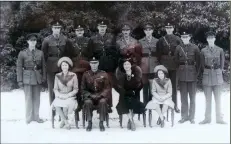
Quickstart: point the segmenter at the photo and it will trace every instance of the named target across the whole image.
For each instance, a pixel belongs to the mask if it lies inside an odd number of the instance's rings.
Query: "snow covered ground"
[[[151,129],[148,125],[148,118],[146,128],[143,127],[142,116],[139,122],[136,115],[135,122],[137,126],[137,130],[133,132],[126,129],[127,120],[126,115],[124,115],[123,122],[123,130],[119,126],[118,114],[113,106],[113,112],[110,116],[110,128],[106,128],[106,132],[100,132],[98,126],[98,121],[97,116],[94,112],[93,128],[92,132],[86,132],[86,130],[82,128],[82,121],[79,122],[80,129],[76,129],[73,124],[73,129],[69,130],[63,129],[59,129],[59,124],[56,120],[55,124],[56,128],[52,129],[51,125],[49,103],[47,92],[42,92],[41,96],[40,113],[41,118],[46,119],[46,123],[40,124],[33,122],[27,126],[25,123],[25,100],[23,90],[15,90],[11,92],[1,92],[1,142],[4,143],[121,143],[119,142],[128,143],[187,143],[230,143],[230,92],[228,91],[222,93],[222,109],[224,114],[224,118],[228,123],[228,125],[220,125],[215,123],[215,104],[213,99],[213,120],[211,124],[201,126],[197,123],[204,119],[205,103],[205,98],[203,92],[198,92],[196,98],[196,116],[195,120],[197,124],[193,125],[188,122],[181,124],[177,123],[180,118],[180,114],[175,114],[175,126],[171,127],[168,121],[165,128],[161,128],[155,125],[156,121],[155,112],[153,112],[153,126]],[[116,106],[118,99],[118,94],[113,90],[113,105]],[[180,98],[179,103],[180,105]]]

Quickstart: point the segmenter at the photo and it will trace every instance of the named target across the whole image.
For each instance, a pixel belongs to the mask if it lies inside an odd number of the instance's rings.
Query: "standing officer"
[[[201,52],[201,64],[203,72],[203,78],[202,82],[205,95],[206,99],[205,119],[201,122],[198,124],[206,124],[211,122],[211,116],[212,96],[212,92],[213,92],[215,100],[216,106],[216,123],[221,124],[226,124],[226,123],[223,119],[223,115],[221,111],[221,90],[223,81],[223,77],[222,73],[224,66],[224,54],[223,49],[215,45],[215,33],[211,31],[210,31],[206,33],[207,37],[208,46],[202,49]]]
[[[156,65],[158,65],[157,55],[156,50],[156,43],[159,40],[152,36],[153,32],[153,25],[150,23],[146,23],[143,27],[145,35],[146,35],[145,37],[139,40],[139,42],[141,45],[143,50],[141,51],[143,52],[142,55],[141,63],[140,68],[141,66],[143,76],[142,76],[144,88],[143,86],[143,99],[145,106],[151,97],[150,96],[150,90],[149,79],[154,79],[154,69]]]
[[[71,42],[63,35],[60,33],[63,24],[62,21],[58,20],[55,20],[51,22],[51,24],[52,34],[47,37],[43,40],[42,47],[42,51],[43,51],[46,63],[47,73],[47,81],[48,85],[49,95],[50,104],[52,103],[55,97],[54,94],[53,90],[54,86],[54,82],[55,74],[59,72],[59,68],[57,67],[57,63],[60,58],[64,56],[72,57],[72,54],[74,53],[71,52],[72,46]]]
[[[111,34],[106,32],[108,24],[108,22],[109,21],[100,19],[100,20],[97,21],[98,25],[97,27],[98,31],[98,33],[94,36],[91,37],[89,42],[88,49],[89,56],[94,57],[99,60],[99,69],[104,71],[108,74],[110,86],[116,88],[116,84],[115,71],[118,65],[119,53],[117,49],[116,48],[115,41],[115,37]],[[110,93],[112,96],[112,90],[111,88]],[[92,52],[92,56],[91,54]]]
[[[103,122],[106,118],[106,114],[108,113],[108,106],[110,106],[112,101],[111,102],[112,98],[110,92],[111,90],[107,73],[103,71],[98,69],[99,63],[99,61],[93,57],[90,61],[91,70],[84,72],[82,80],[81,89],[84,101],[84,104],[88,122],[88,125],[86,129],[87,131],[91,131],[92,129],[92,112],[94,107],[97,108],[97,112],[99,113],[99,117],[100,121],[99,123],[100,131],[105,131],[105,126],[104,128]]]
[[[200,64],[200,52],[198,47],[190,42],[190,40],[191,36],[188,34],[184,32],[181,36],[181,38],[183,42],[183,44],[177,46],[176,48],[175,55],[175,59],[177,64],[179,77],[180,84],[181,104],[181,119],[178,123],[183,123],[189,120],[191,124],[195,124],[194,118],[195,114],[195,101],[197,81],[197,77],[199,72]],[[188,111],[188,95],[189,93],[190,101],[190,108]]]
[[[43,123],[43,120],[39,118],[40,97],[41,84],[46,81],[45,62],[43,52],[37,49],[36,50],[37,36],[36,34],[28,34],[27,37],[28,48],[20,52],[18,56],[17,65],[17,81],[19,86],[24,88],[26,109],[26,123],[28,124],[32,121],[36,121],[39,123]]]
[[[174,28],[169,22],[165,27],[167,34],[159,39],[156,46],[157,46],[158,57],[160,64],[164,65],[168,70],[169,72],[169,77],[171,80],[173,88],[173,92],[172,95],[173,101],[175,104],[175,112],[179,113],[180,111],[177,106],[177,85],[178,81],[177,78],[176,63],[174,59],[174,53],[177,46],[182,43],[181,39],[177,36],[173,34]]]
[[[73,42],[74,54],[74,56],[72,60],[73,62],[73,67],[72,72],[76,73],[78,80],[79,89],[81,86],[82,76],[84,72],[90,70],[90,66],[88,60],[88,47],[89,38],[85,37],[84,36],[84,25],[78,21],[76,19],[74,22],[74,27],[76,36]],[[81,95],[81,91],[79,91],[77,95],[78,99]]]
[[[117,38],[116,42],[117,48],[120,52],[120,57],[123,58],[128,58],[128,57],[132,58],[133,63],[139,66],[140,66],[141,62],[142,54],[142,48],[138,41],[131,36],[131,31],[132,27],[127,23],[124,23],[122,26],[122,36]]]

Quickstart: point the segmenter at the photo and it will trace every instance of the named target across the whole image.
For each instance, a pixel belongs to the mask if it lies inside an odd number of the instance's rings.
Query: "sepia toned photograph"
[[[230,2],[226,1],[0,1],[0,8],[0,34],[1,106],[1,143],[230,143],[230,7]]]

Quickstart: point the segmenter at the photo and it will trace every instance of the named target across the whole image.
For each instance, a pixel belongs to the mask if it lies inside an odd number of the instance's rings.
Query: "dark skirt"
[[[133,113],[138,114],[142,114],[145,110],[145,105],[141,102],[140,101],[140,91],[139,91],[134,94],[136,95],[126,93],[126,91],[124,95],[122,94],[120,94],[119,101],[116,107],[117,111],[118,115],[125,114],[129,113],[129,109],[133,110]]]

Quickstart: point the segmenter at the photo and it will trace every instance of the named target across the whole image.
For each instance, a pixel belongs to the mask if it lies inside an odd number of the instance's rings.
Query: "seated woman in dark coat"
[[[127,114],[129,119],[128,122],[128,129],[133,131],[136,129],[135,126],[133,119],[134,115],[134,113],[139,114],[143,113],[145,111],[145,107],[143,103],[140,102],[140,100],[139,93],[143,86],[142,81],[142,72],[140,68],[140,67],[133,65],[135,66],[132,66],[131,59],[121,59],[119,62],[119,66],[116,71],[116,77],[118,81],[118,85],[120,96],[119,101],[116,107],[117,111],[119,115],[126,114]]]

